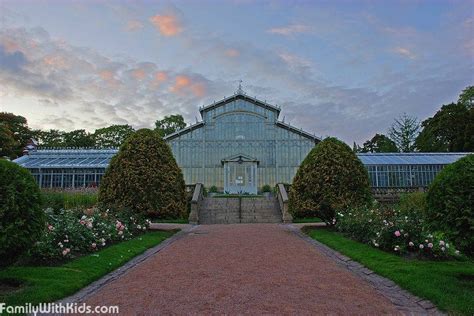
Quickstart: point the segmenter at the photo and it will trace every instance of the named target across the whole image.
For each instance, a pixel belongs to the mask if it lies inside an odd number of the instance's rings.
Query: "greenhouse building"
[[[300,164],[312,148],[320,141],[318,137],[295,127],[279,119],[281,108],[246,95],[240,88],[234,95],[199,109],[203,120],[165,137],[183,173],[186,184],[202,183],[207,187],[214,186],[228,193],[247,193],[254,194],[265,185],[274,186],[278,183],[291,183]],[[105,171],[113,155],[117,154],[117,149],[31,149],[23,156],[14,161],[30,170],[40,186],[44,188],[74,188],[98,186]],[[368,170],[372,188],[426,188],[442,168],[469,153],[365,153],[357,155]]]

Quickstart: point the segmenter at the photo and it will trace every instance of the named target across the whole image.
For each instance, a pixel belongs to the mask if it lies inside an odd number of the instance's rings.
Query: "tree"
[[[51,129],[46,131],[38,130],[34,130],[33,132],[33,136],[38,142],[39,146],[54,148],[66,147],[65,146],[64,136],[65,132],[58,130]]]
[[[379,153],[398,152],[398,150],[396,144],[389,138],[383,134],[375,134],[375,135],[372,139],[365,142],[364,141],[363,147],[360,151],[360,152],[365,153]]]
[[[102,148],[113,147],[120,147],[127,137],[128,138],[135,130],[129,125],[113,125],[108,127],[98,129],[94,132],[93,137],[95,141],[95,145]]]
[[[458,104],[452,103],[447,105],[443,105],[439,111],[434,116],[423,121],[421,126],[423,128],[415,142],[417,149],[424,152],[455,152],[470,151],[474,149],[469,144],[469,137],[472,137],[472,131],[470,136],[468,130],[470,112],[474,112],[473,108],[470,109],[460,101]]]
[[[405,113],[395,120],[390,129],[389,132],[390,139],[395,143],[397,147],[400,152],[410,152],[414,151],[415,147],[415,140],[419,133],[420,128],[420,124],[417,118],[409,116]]]
[[[45,227],[45,218],[43,210],[41,207],[41,198],[40,189],[29,171],[15,163],[4,160],[0,160],[0,261],[0,266],[6,265],[16,260],[21,254],[35,243]]]
[[[162,137],[169,135],[173,133],[186,127],[186,124],[182,115],[176,114],[178,115],[175,115],[165,116],[165,118],[161,120],[157,120],[155,123],[156,128],[155,129],[159,134]]]
[[[64,143],[63,146],[66,147],[73,147],[78,148],[93,147],[95,144],[94,140],[91,134],[86,132],[84,129],[80,129],[82,130],[74,130],[69,132],[65,132],[63,135],[64,139]]]
[[[462,91],[459,97],[458,102],[463,104],[467,107],[472,108],[474,105],[474,86],[468,86]]]
[[[113,211],[132,210],[138,213],[158,218],[175,218],[184,217],[186,210],[185,183],[182,173],[175,160],[168,144],[154,131],[147,129],[141,129],[131,135],[120,148],[118,154],[113,157],[106,171],[99,188],[99,201],[102,207],[109,208]]]
[[[13,134],[6,125],[6,124],[0,122],[0,159],[3,157],[7,157],[11,159],[17,157],[17,152],[16,154],[17,146],[17,142],[16,142]]]
[[[474,184],[474,155],[470,154],[447,166],[438,174],[430,186],[427,195],[427,215],[428,223],[434,230],[438,230],[444,232],[449,240],[453,240],[456,248],[469,255],[474,255],[474,196],[473,192]]]
[[[12,113],[0,112],[0,122],[9,129],[12,134],[15,141],[14,151],[10,158],[18,157],[18,156],[22,155],[23,149],[27,142],[31,137],[31,132],[27,124],[27,120],[23,116],[19,116]]]
[[[326,138],[311,150],[300,166],[294,179],[289,194],[289,208],[294,217],[310,217],[315,216],[319,217],[328,223],[332,223],[336,211],[343,212],[350,207],[357,207],[367,205],[371,200],[371,194],[368,173],[362,163],[348,145],[335,138]]]

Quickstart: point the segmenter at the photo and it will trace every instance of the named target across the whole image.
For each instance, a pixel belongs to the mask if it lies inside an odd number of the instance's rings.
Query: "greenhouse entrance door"
[[[257,194],[257,168],[258,162],[254,159],[241,155],[223,160],[224,170],[224,192],[231,194]]]

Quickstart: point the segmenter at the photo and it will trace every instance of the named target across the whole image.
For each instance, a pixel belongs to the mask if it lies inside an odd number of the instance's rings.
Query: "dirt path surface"
[[[239,224],[235,225],[217,225],[199,226],[187,235],[102,288],[86,301],[90,305],[119,305],[121,314],[126,315],[176,314],[348,314],[399,314],[392,303],[380,294],[367,283],[336,264],[306,242],[289,231],[283,225],[271,224]]]

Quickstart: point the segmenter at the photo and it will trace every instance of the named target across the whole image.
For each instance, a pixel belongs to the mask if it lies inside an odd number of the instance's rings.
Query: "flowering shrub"
[[[108,211],[102,212],[97,209],[89,209],[85,212],[87,215],[70,210],[62,210],[59,214],[55,214],[51,209],[46,209],[47,219],[46,230],[29,252],[29,258],[35,261],[44,262],[50,262],[59,261],[96,251],[112,243],[130,239],[148,229],[150,222],[136,215],[130,215],[130,213],[124,212],[112,215]]]
[[[422,213],[418,212],[405,212],[394,209],[375,207],[371,208],[365,208],[353,209],[345,213],[337,213],[334,222],[337,229],[346,235],[351,238],[371,245],[386,251],[394,252],[399,254],[441,259],[459,255],[453,244],[446,240],[445,235],[439,232],[431,232],[426,229]]]

